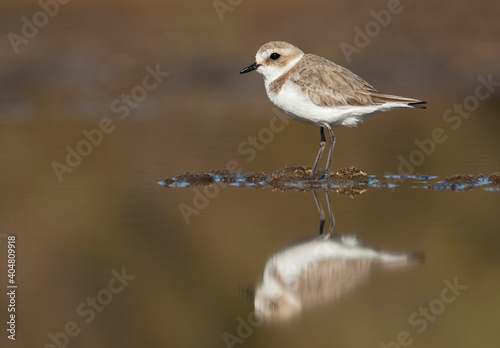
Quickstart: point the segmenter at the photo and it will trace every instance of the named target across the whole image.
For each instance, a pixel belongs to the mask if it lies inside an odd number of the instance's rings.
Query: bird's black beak
[[[247,67],[246,67],[240,71],[240,75],[241,74],[247,73],[253,71],[257,69],[261,66],[261,64],[257,64],[255,61],[254,63]]]
[[[255,290],[252,288],[245,286],[240,285],[240,295],[245,298],[253,301],[255,298]]]

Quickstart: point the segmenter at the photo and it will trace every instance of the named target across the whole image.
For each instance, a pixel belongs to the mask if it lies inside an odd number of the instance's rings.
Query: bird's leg
[[[326,145],[326,139],[324,133],[324,128],[322,127],[320,127],[320,136],[321,138],[320,143],[320,147],[314,164],[312,170],[310,177],[310,179],[314,179],[314,175],[318,166],[320,160],[324,151],[324,149]]]
[[[325,125],[328,130],[330,134],[330,146],[327,160],[326,169],[326,173],[328,173],[332,159],[333,151],[335,144],[336,138],[333,132],[333,131],[329,125]]]
[[[325,193],[327,201],[327,206],[329,213],[330,223],[329,221],[328,235],[330,235],[333,231],[335,227],[335,220],[333,212],[333,208],[331,202],[329,192],[328,190],[325,190]]]
[[[319,213],[320,219],[319,235],[322,235],[326,218],[325,215],[324,211],[320,202],[316,191],[312,191],[315,201]]]

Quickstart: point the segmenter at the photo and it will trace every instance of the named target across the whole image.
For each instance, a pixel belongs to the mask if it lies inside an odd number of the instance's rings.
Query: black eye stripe
[[[270,55],[270,59],[272,60],[276,60],[280,58],[280,55],[277,53],[273,53]]]

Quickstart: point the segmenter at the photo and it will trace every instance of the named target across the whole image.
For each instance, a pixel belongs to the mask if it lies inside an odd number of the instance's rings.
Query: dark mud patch
[[[333,182],[339,184],[343,183],[348,184],[364,184],[369,185],[370,179],[367,173],[361,170],[354,167],[350,167],[348,168],[343,168],[337,171],[332,173],[328,173],[325,178],[326,181]]]
[[[448,177],[447,178],[432,185],[427,186],[426,188],[436,191],[470,191],[479,186],[491,185],[494,186],[494,180],[497,180],[499,173],[495,173],[487,177],[483,175],[477,175],[477,176],[465,174],[459,174]]]
[[[469,191],[479,186],[485,186],[485,190],[500,192],[500,171],[488,176],[482,175],[459,174],[448,177],[440,181],[436,176],[426,175],[408,175],[386,176],[379,178],[369,175],[362,170],[355,167],[342,168],[333,172],[317,171],[314,179],[310,179],[312,167],[300,166],[288,166],[268,175],[262,172],[241,173],[228,170],[212,170],[199,172],[187,171],[173,178],[166,179],[158,183],[166,187],[179,187],[208,186],[218,183],[228,184],[233,186],[246,187],[258,189],[263,188],[271,188],[276,191],[285,192],[294,192],[309,191],[321,189],[330,190],[342,195],[352,197],[365,193],[369,187],[379,189],[396,189],[399,183],[407,181],[417,185],[413,188],[423,188],[435,191]]]
[[[255,172],[246,174],[242,174],[234,171],[226,170],[212,170],[208,171],[197,172],[187,171],[173,178],[164,180],[158,183],[167,187],[180,187],[203,186],[208,186],[217,183],[233,184],[236,186],[246,186],[250,187],[261,186],[263,187],[267,185],[267,181],[268,177],[262,172]]]
[[[167,187],[181,187],[206,186],[218,183],[223,183],[241,187],[260,188],[269,187],[274,190],[283,192],[296,191],[309,191],[317,189],[330,189],[344,195],[351,196],[362,194],[366,191],[370,182],[370,178],[367,173],[354,167],[344,168],[330,173],[316,172],[316,179],[310,179],[312,167],[298,166],[286,167],[275,172],[270,175],[260,172],[247,173],[245,174],[227,170],[214,170],[198,172],[187,171],[173,178],[168,178],[158,183]]]
[[[315,172],[315,179],[310,179],[311,167],[298,166],[282,168],[269,176],[269,184],[274,190],[282,192],[294,192],[309,191],[319,189],[325,189],[332,190],[339,194],[352,197],[364,193],[368,189],[370,178],[367,173],[355,167],[343,168],[330,173],[320,172]]]
[[[500,186],[500,172],[495,172],[497,173],[491,174],[492,175],[488,176],[488,180],[490,181],[490,185],[495,186]]]

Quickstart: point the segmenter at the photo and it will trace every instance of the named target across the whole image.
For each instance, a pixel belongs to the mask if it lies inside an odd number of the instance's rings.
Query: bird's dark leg
[[[324,128],[322,127],[320,127],[320,136],[321,138],[320,143],[320,147],[314,164],[312,170],[310,177],[310,179],[314,179],[314,175],[318,166],[320,160],[324,151],[324,149],[326,145],[326,139],[324,133]]]
[[[319,214],[320,218],[319,235],[322,235],[323,233],[324,226],[326,217],[322,207],[321,202],[320,202],[316,191],[312,191]]]
[[[330,146],[327,161],[326,168],[326,172],[328,173],[332,159],[333,151],[335,144],[336,138],[333,132],[333,131],[329,125],[326,126],[330,134]]]

